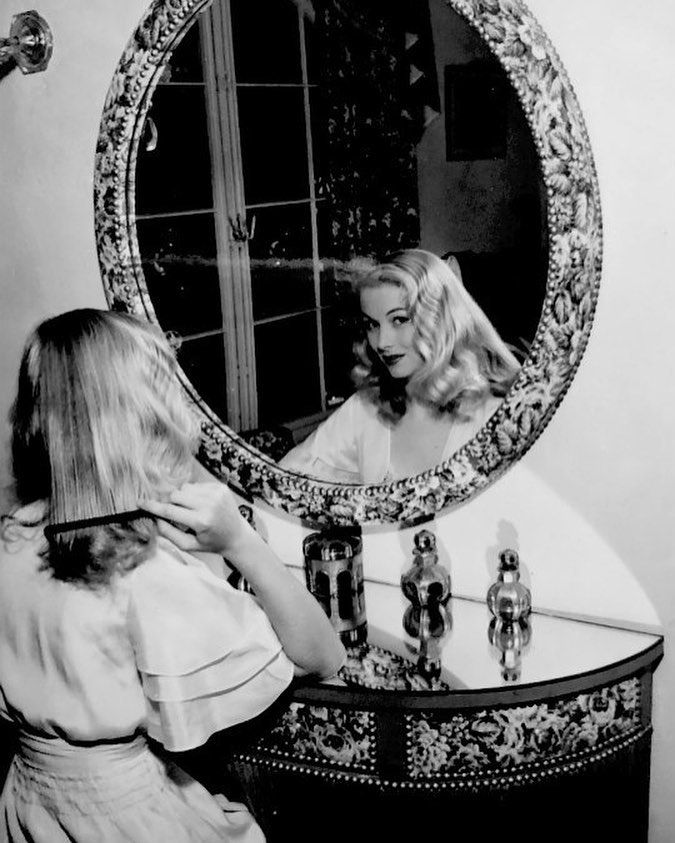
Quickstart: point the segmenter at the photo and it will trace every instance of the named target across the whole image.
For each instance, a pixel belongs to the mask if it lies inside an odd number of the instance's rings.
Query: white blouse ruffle
[[[147,733],[171,751],[183,751],[202,744],[215,732],[252,718],[266,709],[290,683],[294,669],[264,612],[251,595],[234,589],[224,580],[217,578],[197,560],[163,541],[159,552],[124,578],[129,580],[128,627],[148,707]]]

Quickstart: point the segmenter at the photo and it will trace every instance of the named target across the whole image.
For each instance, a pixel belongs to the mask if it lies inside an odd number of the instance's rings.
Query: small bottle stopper
[[[519,560],[518,554],[514,550],[506,549],[499,554],[499,565],[497,581],[491,585],[487,593],[487,605],[493,615],[500,620],[509,621],[515,621],[528,616],[531,610],[531,597],[530,590],[520,581]]]
[[[414,606],[425,607],[429,605],[446,603],[451,593],[451,581],[448,572],[438,561],[435,535],[427,530],[422,530],[414,536],[413,565],[401,577],[401,588],[406,597]]]

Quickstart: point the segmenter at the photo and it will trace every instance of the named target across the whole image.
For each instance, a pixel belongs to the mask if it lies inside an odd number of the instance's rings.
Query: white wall
[[[675,428],[672,337],[675,333],[675,294],[670,277],[675,197],[675,122],[668,118],[675,100],[675,10],[669,0],[651,0],[645,5],[619,0],[530,0],[530,6],[552,39],[565,64],[584,110],[599,171],[606,237],[601,297],[590,345],[573,387],[542,438],[519,465],[470,505],[440,518],[437,529],[452,568],[456,592],[482,594],[490,579],[496,550],[508,542],[519,546],[537,605],[650,625],[657,622],[654,606],[668,635],[675,627],[675,578],[671,576],[675,493],[670,435]],[[0,182],[3,186],[0,222],[0,416],[5,417],[10,404],[20,347],[29,328],[44,316],[70,307],[104,304],[95,252],[92,205],[93,158],[103,100],[121,51],[145,7],[145,0],[41,0],[37,10],[51,23],[55,37],[54,57],[47,73],[24,77],[16,70],[0,81]],[[669,843],[675,823],[671,786],[675,740],[669,713],[675,702],[675,660],[667,643],[667,655],[655,678],[655,737],[652,792],[652,843]],[[410,534],[378,532],[366,537],[368,575],[396,579],[409,558]],[[300,531],[281,517],[263,513],[272,541],[289,561],[300,562]],[[3,0],[0,29],[7,30],[11,15],[26,8],[16,0]],[[8,482],[3,468],[0,483]]]
[[[94,3],[47,0],[36,9],[48,21],[54,35],[54,52],[47,72],[24,76],[16,69],[0,81],[0,183],[3,187],[0,213],[0,418],[5,424],[21,348],[29,329],[44,317],[69,308],[84,306],[105,306],[94,242],[93,201],[93,163],[101,113],[109,84],[123,48],[144,10],[144,0],[98,0]],[[26,10],[26,3],[4,0],[0,5],[0,30],[6,36],[12,15]],[[0,485],[8,481],[3,469]]]

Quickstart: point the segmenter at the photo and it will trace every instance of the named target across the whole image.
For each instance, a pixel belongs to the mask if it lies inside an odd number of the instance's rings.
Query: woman
[[[359,483],[388,482],[421,473],[442,463],[474,436],[492,414],[516,376],[519,364],[483,312],[463,286],[456,260],[445,262],[428,251],[412,249],[394,254],[384,262],[357,276],[354,285],[360,301],[364,335],[355,348],[357,361],[353,374],[358,390],[306,440],[283,457],[280,466],[327,481]]]
[[[177,752],[200,745],[216,731],[259,714],[286,688],[294,673],[332,676],[343,658],[343,650],[320,606],[240,516],[231,494],[220,484],[191,483],[197,429],[177,387],[174,358],[161,332],[129,315],[80,309],[46,321],[29,337],[22,360],[13,418],[12,457],[18,507],[5,522],[0,550],[0,713],[19,727],[19,745],[0,800],[0,841],[191,841],[261,841],[262,832],[243,806],[225,801],[225,811],[202,786],[151,751],[146,736]],[[253,586],[257,598],[232,588],[192,553],[206,551],[227,556]],[[145,511],[128,514],[141,500]]]

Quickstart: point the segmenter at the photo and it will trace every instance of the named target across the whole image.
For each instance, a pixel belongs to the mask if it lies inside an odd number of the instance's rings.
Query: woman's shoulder
[[[268,661],[281,651],[281,645],[261,607],[251,595],[233,588],[227,581],[215,575],[198,559],[178,549],[168,541],[159,537],[155,553],[120,579],[126,590],[126,617],[139,668],[150,674],[185,675],[205,665],[213,664],[228,653],[241,650],[248,653],[262,649]]]
[[[160,578],[165,580],[173,574],[181,575],[186,570],[197,566],[197,560],[191,558],[189,554],[182,552],[174,545],[162,537],[158,536],[150,553],[138,564],[129,570],[120,573],[120,581],[127,585],[140,581],[149,581]]]
[[[361,389],[356,391],[350,396],[345,401],[335,412],[335,414],[347,415],[358,420],[367,419],[372,419],[379,420],[378,406],[370,390],[368,389]]]
[[[182,601],[189,594],[202,594],[206,591],[214,591],[231,590],[226,580],[227,569],[221,557],[222,565],[218,568],[203,554],[195,555],[181,550],[165,538],[158,536],[152,551],[144,560],[130,570],[120,573],[116,580],[116,587],[140,598],[149,597],[153,599],[159,595],[166,599]]]

